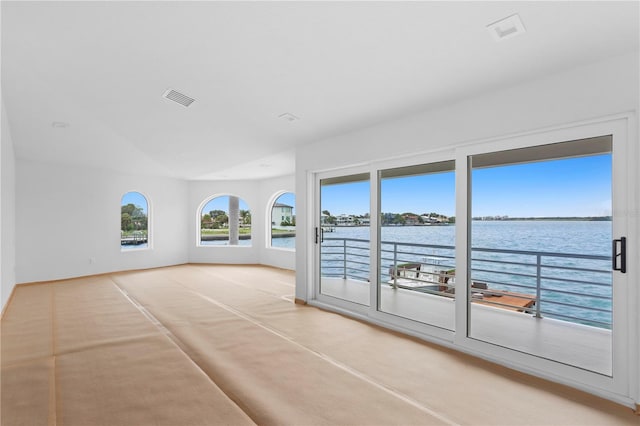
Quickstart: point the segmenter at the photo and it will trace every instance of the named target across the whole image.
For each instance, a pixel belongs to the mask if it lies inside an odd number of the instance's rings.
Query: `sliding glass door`
[[[435,163],[387,169],[379,172],[380,227],[379,288],[378,297],[379,311],[449,330],[455,330],[455,183],[454,160]]]
[[[370,306],[370,213],[370,194],[369,173],[342,176],[319,178],[319,208],[317,225],[315,229],[319,260],[319,294],[366,306]]]
[[[629,353],[630,279],[627,271],[626,236],[631,182],[628,176],[626,120],[613,120],[576,127],[466,145],[447,151],[376,163],[341,174],[316,174],[314,296],[321,302],[395,328],[445,341],[456,347],[532,371],[543,372],[623,395],[627,386],[630,367]]]
[[[469,234],[471,251],[469,266],[468,295],[469,337],[608,376],[613,374],[613,333],[614,285],[611,254],[614,237],[612,194],[612,136],[604,136],[573,141],[469,156],[470,206]]]

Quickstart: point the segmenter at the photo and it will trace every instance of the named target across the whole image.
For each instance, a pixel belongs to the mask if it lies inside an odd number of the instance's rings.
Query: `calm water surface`
[[[611,320],[611,261],[607,258],[602,260],[570,258],[549,255],[541,257],[540,276],[541,291],[540,306],[545,316],[609,328]],[[471,228],[471,249],[486,248],[490,249],[583,255],[610,256],[612,233],[612,222],[606,221],[473,221]],[[382,249],[381,280],[385,283],[389,278],[389,268],[393,265],[395,256],[397,262],[423,262],[427,259],[440,258],[440,262],[448,268],[455,268],[455,238],[456,226],[426,226],[382,227],[381,232]],[[471,276],[473,281],[487,282],[491,288],[531,294],[536,294],[537,256],[518,253],[489,253],[478,250],[473,252]],[[369,227],[339,227],[333,232],[325,233],[325,245],[342,243],[331,240],[344,238],[370,240]],[[368,245],[355,243],[347,252],[362,256],[369,257]],[[356,277],[367,280],[367,265],[349,266]],[[325,255],[324,259],[335,259],[333,273],[340,265],[341,255]],[[400,243],[450,247],[405,247],[401,245],[391,243]],[[398,253],[411,251],[419,254]]]

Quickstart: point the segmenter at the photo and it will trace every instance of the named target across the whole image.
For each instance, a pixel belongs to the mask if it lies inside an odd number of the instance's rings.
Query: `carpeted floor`
[[[187,265],[17,287],[2,320],[2,375],[1,418],[3,426],[26,425],[237,425],[254,423],[264,425],[437,425],[441,424],[494,425],[640,425],[640,418],[630,409],[575,390],[503,368],[484,361],[315,308],[293,304],[294,273],[262,266]]]

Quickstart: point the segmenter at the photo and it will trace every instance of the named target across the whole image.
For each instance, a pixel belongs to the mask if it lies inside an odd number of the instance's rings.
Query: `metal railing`
[[[134,233],[126,236],[122,235],[121,236],[121,245],[140,245],[148,242],[148,238],[146,234],[142,233]]]
[[[612,326],[612,280],[610,256],[483,248],[472,248],[469,293],[473,302],[519,311],[541,318],[546,317],[608,329]],[[383,241],[381,245],[380,280],[383,285],[448,297],[455,297],[455,246],[449,246]],[[323,277],[337,277],[369,282],[369,240],[361,239],[327,237],[321,245],[321,268]]]
[[[410,279],[419,284],[414,290],[429,293],[449,293],[454,288],[447,275],[447,271],[451,276],[451,271],[455,271],[455,247],[451,246],[381,241],[381,282],[389,283],[394,287],[402,286],[398,279]],[[407,277],[412,269],[416,269],[412,277]],[[424,263],[432,267],[431,270],[425,270]],[[413,268],[414,264],[419,264],[419,268]],[[438,291],[432,288],[438,286]]]
[[[369,281],[369,265],[370,251],[369,247],[370,241],[365,239],[340,238],[324,237],[321,247],[322,275],[326,277],[341,277],[344,279],[352,279],[364,281]]]
[[[610,329],[612,324],[612,287],[611,256],[595,255],[481,248],[472,248],[471,269],[471,282],[486,282],[489,288],[512,291],[535,296],[535,307],[524,310],[539,318],[546,317]]]

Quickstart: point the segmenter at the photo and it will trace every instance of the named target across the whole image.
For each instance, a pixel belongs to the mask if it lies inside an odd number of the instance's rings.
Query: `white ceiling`
[[[293,173],[295,147],[422,110],[639,49],[638,2],[149,2],[2,2],[2,93],[17,158],[189,179],[254,179]],[[518,12],[527,31],[523,35],[496,43],[485,26]],[[197,99],[188,109],[161,97],[169,87]],[[277,117],[288,112],[301,118],[291,123]],[[67,128],[52,127],[53,122],[69,123]]]

